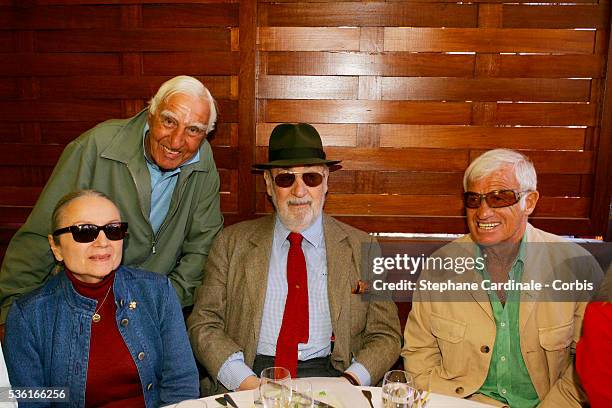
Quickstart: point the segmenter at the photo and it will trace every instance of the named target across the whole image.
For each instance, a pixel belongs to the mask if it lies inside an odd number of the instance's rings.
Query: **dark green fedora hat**
[[[331,166],[330,170],[336,170],[341,166],[334,166],[341,162],[340,160],[327,160],[324,152],[320,135],[312,125],[304,123],[292,124],[284,123],[276,126],[273,130],[269,139],[268,156],[268,163],[253,164],[253,169],[263,170],[278,167],[293,167],[307,165],[324,165]]]

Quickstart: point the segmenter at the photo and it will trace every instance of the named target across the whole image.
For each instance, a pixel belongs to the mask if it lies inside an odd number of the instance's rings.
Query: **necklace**
[[[112,284],[111,284],[108,289],[105,296],[102,301],[98,307],[95,311],[92,317],[93,322],[96,323],[100,321],[101,319],[101,317],[99,313],[98,313],[101,309],[105,302],[109,294],[112,287]]]

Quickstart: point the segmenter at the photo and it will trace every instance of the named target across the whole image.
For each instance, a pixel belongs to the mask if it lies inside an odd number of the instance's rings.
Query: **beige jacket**
[[[485,292],[480,290],[470,291],[471,301],[444,301],[444,297],[432,299],[428,293],[416,291],[405,330],[405,344],[402,351],[405,368],[416,378],[417,386],[439,393],[456,396],[467,397],[491,403],[491,399],[476,393],[485,381],[488,372],[496,331],[491,305]],[[582,319],[586,303],[572,301],[556,302],[534,301],[533,294],[522,292],[519,316],[520,346],[525,363],[535,389],[541,401],[540,407],[580,407],[585,398],[579,388],[573,366],[575,345],[580,336]],[[564,260],[579,259],[579,265],[592,276],[593,280],[601,279],[602,271],[594,259],[580,246],[568,243],[561,238],[527,225],[526,243],[564,243],[560,245],[537,245],[537,251],[528,250],[524,260],[523,283],[532,279],[540,282],[545,281],[539,274]],[[474,269],[456,276],[458,281],[480,281]],[[471,242],[468,235],[454,242]],[[430,272],[423,272],[422,278],[431,278]]]
[[[193,312],[188,320],[189,335],[195,355],[208,372],[211,378],[202,382],[203,392],[207,394],[219,391],[221,386],[217,381],[218,372],[229,356],[238,351],[243,351],[246,364],[252,367],[256,355],[267,284],[268,269],[273,237],[274,219],[273,215],[231,226],[222,231],[211,248],[202,285],[196,292]],[[350,364],[353,357],[367,369],[375,385],[399,357],[401,337],[397,308],[393,302],[367,302],[362,300],[360,295],[351,294],[351,288],[356,287],[360,277],[361,245],[372,240],[367,234],[325,215],[323,225],[327,255],[329,303],[335,342],[331,358],[333,367],[343,372]]]

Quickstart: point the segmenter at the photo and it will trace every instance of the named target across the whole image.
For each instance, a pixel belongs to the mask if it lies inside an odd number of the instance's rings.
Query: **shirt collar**
[[[320,247],[323,243],[323,218],[321,213],[318,218],[307,228],[300,232],[306,241],[316,248]],[[274,230],[275,242],[277,242],[279,246],[282,246],[285,241],[286,243],[288,235],[291,231],[282,223],[277,213],[275,219],[275,225]]]
[[[526,238],[526,230],[519,245],[519,250],[516,258],[512,264],[512,269],[518,264],[523,265],[525,256]],[[482,257],[482,251],[479,245],[476,243],[476,257]],[[480,272],[482,272],[483,268],[479,268],[479,263],[476,263],[476,269]]]
[[[149,156],[145,144],[146,137],[149,130],[148,120],[146,121],[144,126],[142,142],[144,155],[146,161],[149,166],[161,171],[157,165],[153,161]],[[182,164],[176,169],[171,173],[180,172],[180,168],[190,164],[200,162],[200,152],[198,148],[195,155],[191,159],[186,162]]]

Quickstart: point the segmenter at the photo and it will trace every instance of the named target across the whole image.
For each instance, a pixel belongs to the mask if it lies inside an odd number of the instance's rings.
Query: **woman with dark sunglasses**
[[[68,402],[69,407],[153,407],[199,397],[198,374],[187,336],[180,305],[175,291],[167,278],[157,274],[120,266],[124,239],[129,225],[121,221],[119,211],[110,199],[98,191],[82,190],[67,195],[58,202],[52,215],[53,234],[49,235],[49,243],[54,256],[61,266],[59,273],[49,279],[43,287],[17,300],[10,309],[6,325],[6,359],[12,387],[47,387],[50,398],[45,406],[51,406],[55,402]],[[27,407],[34,401],[30,399],[19,400],[19,407]],[[46,404],[32,404],[38,407]]]

